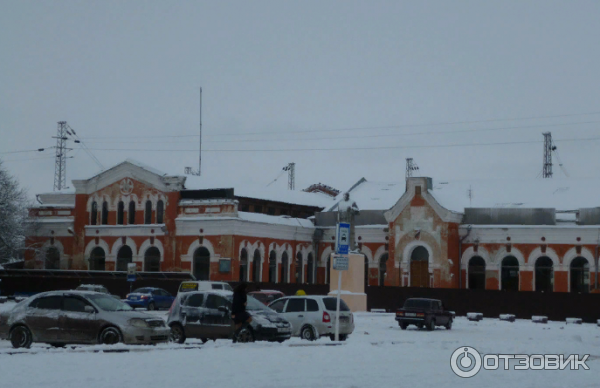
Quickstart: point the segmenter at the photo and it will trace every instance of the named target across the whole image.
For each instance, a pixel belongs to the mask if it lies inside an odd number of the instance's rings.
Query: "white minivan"
[[[284,297],[270,303],[269,307],[277,312],[292,325],[292,336],[298,336],[303,339],[310,340],[314,340],[323,336],[327,336],[334,341],[336,309],[337,298],[328,296],[308,296],[296,296]],[[340,309],[339,340],[344,341],[354,330],[353,314],[343,300],[340,300]]]
[[[204,291],[217,290],[233,291],[232,287],[226,282],[210,281],[185,281],[180,284],[178,292]]]

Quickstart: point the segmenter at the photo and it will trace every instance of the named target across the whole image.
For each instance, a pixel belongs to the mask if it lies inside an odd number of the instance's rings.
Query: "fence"
[[[390,312],[403,305],[406,299],[416,297],[440,299],[448,309],[455,311],[457,315],[462,316],[469,312],[480,312],[486,317],[497,317],[501,314],[514,314],[518,318],[529,319],[534,315],[545,315],[551,320],[564,320],[568,317],[582,318],[584,322],[596,322],[600,317],[600,294],[555,293],[452,289],[413,288],[408,287],[367,286],[367,309],[384,309]],[[82,284],[102,284],[112,293],[124,297],[129,291],[130,284],[126,280],[126,274],[122,272],[19,270],[0,270],[0,295],[12,295],[16,293],[31,293],[64,289],[73,289]],[[133,288],[153,286],[162,288],[176,295],[181,281],[193,279],[189,273],[151,273],[143,272],[137,274],[137,280],[132,284]],[[305,284],[256,283],[250,285],[250,289],[278,290],[287,295],[294,295],[299,289],[310,295],[326,295],[329,291],[329,285]]]

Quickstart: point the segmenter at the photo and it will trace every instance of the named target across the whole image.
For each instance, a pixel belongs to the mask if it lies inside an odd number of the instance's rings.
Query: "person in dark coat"
[[[247,285],[244,281],[236,286],[233,296],[231,315],[234,322],[236,329],[233,338],[234,342],[237,342],[237,337],[241,330],[245,327],[252,321],[252,317],[250,315],[246,310],[247,298]]]

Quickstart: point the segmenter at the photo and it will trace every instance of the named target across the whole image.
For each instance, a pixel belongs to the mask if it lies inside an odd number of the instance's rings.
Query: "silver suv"
[[[292,336],[297,336],[307,340],[314,340],[324,336],[329,336],[331,340],[334,340],[336,308],[337,298],[328,296],[292,296],[279,299],[269,304],[269,307],[277,312],[292,325]],[[343,300],[340,300],[340,311],[339,338],[342,342],[353,332],[354,328],[353,314]]]

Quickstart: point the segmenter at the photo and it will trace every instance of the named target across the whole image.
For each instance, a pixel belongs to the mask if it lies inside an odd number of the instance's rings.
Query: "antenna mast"
[[[199,147],[199,166],[197,174],[199,177],[201,174],[201,159],[202,139],[202,87],[200,87],[200,92],[199,113],[199,130],[200,134]]]
[[[291,190],[295,190],[295,164],[293,161],[283,168],[284,171],[288,171],[288,189]]]
[[[66,153],[70,150],[66,147],[67,135],[67,121],[59,121],[57,129],[57,137],[52,137],[57,139],[56,149],[55,164],[54,191],[58,191],[66,188]]]
[[[552,178],[553,173],[552,170],[552,151],[556,149],[552,143],[552,137],[551,132],[543,132],[544,139],[543,172],[543,178]]]
[[[406,179],[407,179],[413,176],[413,171],[419,170],[419,167],[413,162],[413,158],[406,158]]]

